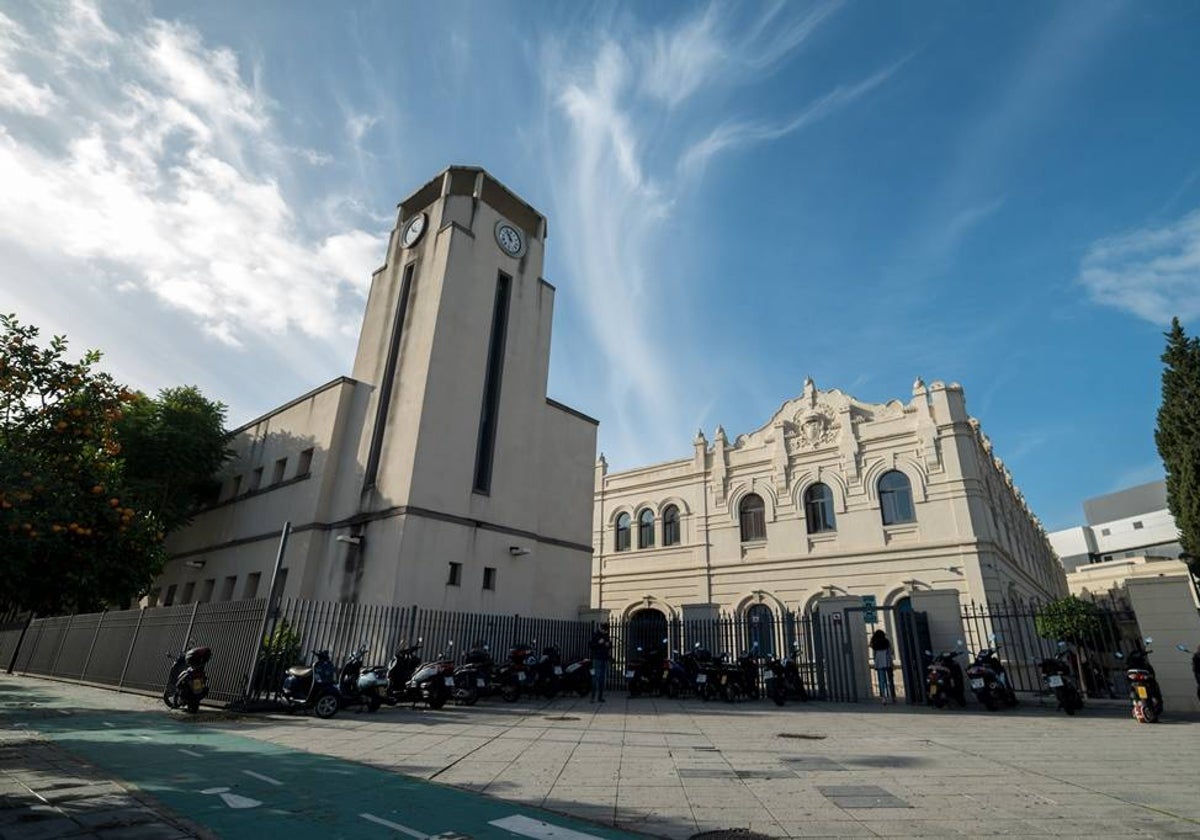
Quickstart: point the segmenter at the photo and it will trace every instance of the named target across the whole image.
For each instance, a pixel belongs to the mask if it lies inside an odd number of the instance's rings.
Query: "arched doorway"
[[[748,640],[747,647],[752,653],[756,650],[759,655],[772,656],[776,653],[775,636],[775,619],[773,611],[767,605],[759,603],[751,605],[746,611],[746,619]]]
[[[653,608],[642,608],[631,614],[628,623],[628,634],[626,642],[627,657],[635,658],[639,647],[646,650],[657,649],[664,649],[664,640],[668,634],[667,619],[663,613]]]

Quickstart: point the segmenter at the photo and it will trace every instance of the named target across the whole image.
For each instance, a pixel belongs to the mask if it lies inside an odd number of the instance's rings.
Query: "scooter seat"
[[[290,668],[286,671],[287,675],[301,678],[310,676],[314,669],[310,666],[295,666]]]

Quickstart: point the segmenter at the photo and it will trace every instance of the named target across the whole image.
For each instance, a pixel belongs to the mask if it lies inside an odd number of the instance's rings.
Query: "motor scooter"
[[[574,692],[580,697],[587,696],[592,689],[593,676],[592,671],[592,660],[586,657],[574,661],[568,664],[563,668],[562,687],[565,692]]]
[[[1037,664],[1047,687],[1055,696],[1059,707],[1068,715],[1073,715],[1084,706],[1083,697],[1078,687],[1075,670],[1072,666],[1072,654],[1064,641],[1058,641],[1058,650],[1054,657],[1043,658]]]
[[[624,673],[627,684],[628,693],[631,698],[643,695],[653,696],[662,693],[670,672],[666,651],[667,640],[663,639],[663,648],[656,647],[646,650],[639,646],[636,654],[628,665]]]
[[[970,685],[978,701],[990,711],[995,711],[1001,703],[1009,707],[1015,707],[1018,702],[1005,669],[998,656],[998,636],[990,636],[989,641],[993,644],[993,648],[985,648],[978,651],[973,662],[967,670],[966,675]]]
[[[534,668],[538,659],[534,654],[534,647],[532,643],[518,643],[509,649],[507,660],[497,668],[493,675],[493,680],[503,700],[507,702],[515,702],[523,692],[531,688],[536,678]]]
[[[287,669],[279,695],[281,701],[289,711],[312,709],[319,719],[333,718],[342,705],[337,683],[337,671],[327,650],[313,650],[313,663],[309,666],[294,666]]]
[[[174,660],[168,676],[163,695],[164,702],[169,708],[176,709],[182,706],[190,713],[197,713],[200,702],[208,695],[208,683],[205,666],[211,658],[211,648],[200,646],[187,649],[178,655],[167,653],[167,657]]]
[[[364,707],[370,712],[375,712],[382,702],[374,688],[379,683],[375,674],[364,680],[365,673],[363,666],[364,658],[369,649],[364,643],[349,655],[339,671],[338,687],[341,706],[346,707],[356,705]]]
[[[1127,669],[1126,674],[1130,687],[1129,696],[1131,701],[1133,717],[1141,723],[1156,723],[1162,715],[1164,706],[1162,693],[1153,667],[1150,663],[1148,657],[1153,651],[1147,648],[1140,648],[1125,656],[1119,651],[1114,654],[1117,659],[1126,659]],[[1185,653],[1189,652],[1189,648],[1183,644],[1176,644],[1176,650]],[[1147,646],[1154,642],[1153,637],[1146,637],[1144,641]]]
[[[789,697],[802,701],[808,701],[809,697],[800,669],[800,650],[798,644],[793,644],[792,650],[789,656],[783,661],[786,690]]]
[[[926,693],[929,703],[936,708],[944,708],[951,699],[961,707],[966,706],[963,669],[956,659],[965,652],[960,649],[942,651],[935,654],[931,651],[924,652],[931,659],[926,668]]]
[[[778,706],[785,706],[788,691],[785,665],[778,656],[770,655],[765,660],[762,666],[766,674],[765,681],[765,694]]]

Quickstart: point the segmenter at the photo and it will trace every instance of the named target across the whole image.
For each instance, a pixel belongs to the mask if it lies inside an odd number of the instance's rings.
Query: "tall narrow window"
[[[201,603],[207,603],[211,601],[215,585],[215,578],[205,580],[201,587],[201,592],[197,600]]]
[[[878,486],[883,524],[888,525],[913,522],[915,518],[910,480],[903,472],[894,470],[886,473],[879,479]]]
[[[297,469],[297,476],[302,476],[307,475],[310,471],[314,453],[314,448],[309,448],[300,453]]]
[[[364,471],[363,489],[374,487],[377,479],[393,388],[398,365],[404,323],[406,316],[414,273],[415,263],[410,263],[405,267],[400,292],[400,296],[393,321],[387,356],[377,404],[371,442]]]
[[[252,599],[257,597],[259,587],[261,579],[261,572],[253,572],[248,575],[245,585],[243,595],[244,599]]]
[[[742,542],[766,539],[765,518],[765,506],[761,497],[756,494],[749,494],[741,500],[739,507],[739,513],[741,537]]]
[[[171,584],[168,588],[163,602],[163,606],[170,606],[174,604],[175,597],[177,589],[177,584]]]
[[[822,483],[815,483],[805,491],[805,512],[808,534],[836,531],[833,506],[833,496],[829,487]]]
[[[257,491],[261,486],[263,472],[263,468],[259,467],[254,469],[251,474],[248,491]]]
[[[195,589],[195,582],[191,581],[184,584],[184,586],[180,601],[181,604],[186,604],[191,602]]]
[[[671,546],[679,544],[681,540],[680,529],[680,519],[678,506],[670,505],[663,510],[663,546]]]
[[[272,480],[272,484],[277,484],[283,481],[284,475],[286,470],[287,458],[281,458],[275,462]]]
[[[503,273],[499,273],[497,282],[488,352],[485,383],[477,446],[474,481],[474,491],[486,494],[490,492],[492,478],[495,443],[497,428],[506,337],[511,278]]]
[[[654,513],[649,509],[645,509],[639,514],[638,521],[638,548],[649,548],[654,546]]]
[[[447,585],[452,586],[461,586],[461,579],[462,563],[458,562],[449,562],[449,569]]]
[[[615,549],[617,552],[628,551],[631,546],[631,517],[626,513],[622,513],[617,519],[615,529]]]
[[[234,576],[225,576],[221,596],[221,601],[229,601],[233,599],[236,582],[236,575]]]
[[[485,567],[484,570],[483,584],[482,588],[485,590],[496,590],[496,569],[492,567]]]
[[[236,497],[241,493],[242,475],[233,476],[231,487],[230,499]]]

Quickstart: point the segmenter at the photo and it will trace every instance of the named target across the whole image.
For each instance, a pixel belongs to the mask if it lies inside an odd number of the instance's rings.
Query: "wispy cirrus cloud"
[[[828,3],[802,9],[781,2],[758,8],[750,19],[714,3],[672,24],[647,32],[634,28],[586,45],[558,42],[546,52],[541,70],[552,120],[548,179],[554,198],[553,217],[572,248],[567,258],[573,288],[584,298],[581,310],[604,357],[598,368],[611,409],[605,418],[605,443],[616,448],[620,462],[631,463],[665,451],[677,451],[703,417],[685,395],[693,361],[679,358],[674,346],[695,346],[701,339],[688,335],[688,307],[695,304],[684,292],[683,278],[671,276],[660,238],[682,195],[695,189],[704,172],[720,155],[799,132],[863,98],[891,78],[904,62],[896,62],[862,80],[839,85],[791,116],[745,115],[735,120],[714,109],[709,92],[753,87],[794,57],[840,4]]]
[[[78,269],[126,294],[147,294],[195,318],[209,335],[236,347],[248,334],[298,332],[323,340],[342,335],[347,320],[358,320],[357,305],[387,243],[380,231],[353,227],[333,232],[311,233],[281,185],[298,159],[321,164],[323,155],[282,142],[273,117],[273,104],[246,75],[234,51],[205,44],[199,33],[186,25],[151,18],[127,33],[112,30],[94,4],[78,0],[52,9],[53,24],[35,39],[8,17],[0,22],[0,109],[17,116],[0,129],[0,245],[56,261],[73,261]],[[25,71],[47,81],[18,96],[2,81],[22,78]]]
[[[1195,210],[1172,223],[1161,227],[1138,229],[1100,240],[1092,244],[1083,258],[1078,279],[1093,301],[1099,304],[1126,311],[1152,323],[1163,324],[1176,316],[1185,321],[1200,319],[1200,210]]]

